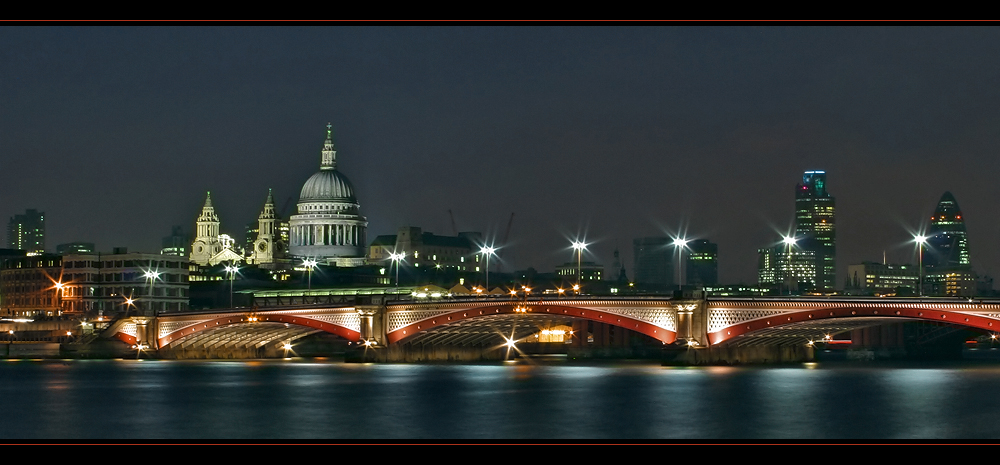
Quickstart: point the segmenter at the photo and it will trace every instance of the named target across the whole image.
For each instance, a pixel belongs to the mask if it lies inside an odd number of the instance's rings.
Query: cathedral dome
[[[357,203],[353,187],[349,180],[345,176],[335,169],[324,169],[311,176],[304,184],[300,193],[300,202],[313,201],[329,201],[349,203]]]
[[[289,253],[294,257],[319,261],[340,266],[359,266],[364,264],[367,240],[366,236],[367,220],[361,215],[353,184],[336,169],[336,154],[332,139],[332,127],[328,123],[319,172],[311,176],[303,185],[297,207],[297,213],[289,218]]]

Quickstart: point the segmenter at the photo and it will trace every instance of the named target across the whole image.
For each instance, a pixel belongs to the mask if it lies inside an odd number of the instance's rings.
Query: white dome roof
[[[349,203],[357,203],[353,187],[347,177],[334,169],[324,169],[311,176],[304,184],[300,193],[300,197],[299,202],[316,201],[329,201]]]

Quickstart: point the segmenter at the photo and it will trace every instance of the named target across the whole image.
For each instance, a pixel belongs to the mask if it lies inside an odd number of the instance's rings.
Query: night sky
[[[449,208],[460,231],[478,230],[501,239],[514,212],[509,242],[498,253],[509,269],[533,266],[544,272],[573,259],[569,240],[586,236],[592,258],[610,267],[615,246],[632,277],[632,239],[686,230],[688,238],[706,238],[719,244],[720,281],[756,283],[757,249],[776,243],[793,223],[795,185],[805,170],[824,170],[837,204],[837,286],[842,286],[848,265],[864,261],[916,262],[911,233],[927,223],[942,193],[952,191],[966,216],[973,269],[994,276],[1000,264],[997,173],[1000,142],[1000,29],[928,27],[300,27],[4,27],[0,31],[0,220],[33,208],[46,212],[47,249],[68,241],[95,242],[101,251],[124,245],[132,251],[156,252],[174,224],[191,230],[209,189],[224,231],[242,240],[246,223],[255,220],[271,187],[279,209],[292,197],[284,216],[292,215],[302,183],[318,169],[326,122],[333,122],[339,168],[355,185],[370,240],[408,224],[450,236]]]

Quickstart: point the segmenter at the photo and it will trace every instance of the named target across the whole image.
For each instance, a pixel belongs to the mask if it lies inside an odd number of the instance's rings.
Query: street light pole
[[[399,262],[406,257],[406,252],[394,253],[390,253],[390,259],[395,263],[396,267],[395,291],[398,295],[399,288],[398,290],[399,284]]]
[[[791,250],[792,246],[797,242],[796,238],[792,236],[785,236],[782,241],[786,245],[785,266],[785,272],[783,277],[783,281],[787,279],[791,274]],[[781,293],[781,284],[779,284],[779,296]],[[791,293],[791,285],[789,285],[789,296]]]
[[[917,235],[914,239],[918,244],[919,253],[918,251],[919,258],[918,271],[918,277],[919,281],[918,286],[919,292],[918,296],[923,297],[924,294],[923,289],[923,277],[924,271],[922,263],[922,258],[924,245],[927,241],[928,237],[921,235]]]
[[[586,247],[587,244],[581,241],[574,241],[572,244],[572,248],[576,250],[578,259],[577,276],[577,285],[574,287],[578,295],[582,286],[582,252]]]
[[[234,308],[233,301],[233,284],[236,272],[238,271],[238,266],[232,266],[226,265],[225,269],[229,275],[230,285],[230,308]]]
[[[678,252],[678,257],[677,266],[678,272],[677,274],[678,290],[683,290],[682,269],[683,251],[689,241],[685,239],[679,237],[674,239],[673,244]]]
[[[55,282],[55,289],[54,298],[56,307],[58,308],[57,313],[61,313],[62,308],[61,305],[65,284],[61,282]]]
[[[496,249],[491,246],[482,246],[480,252],[485,255],[486,263],[486,278],[485,282],[486,288],[486,292],[489,293],[489,264],[490,256],[494,254]]]
[[[144,274],[144,276],[149,283],[148,295],[149,299],[149,305],[151,306],[155,305],[154,300],[154,290],[155,282],[159,277],[161,273],[156,271],[152,271],[151,269],[147,269],[147,270]],[[152,309],[154,313],[155,315],[155,309]]]
[[[308,289],[311,290],[311,276],[313,269],[316,265],[318,261],[311,259],[304,259],[303,265],[307,267],[307,271],[308,275],[307,282]]]

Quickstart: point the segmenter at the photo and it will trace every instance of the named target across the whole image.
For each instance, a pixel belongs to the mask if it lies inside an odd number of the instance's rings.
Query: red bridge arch
[[[525,314],[536,316],[550,315],[581,319],[604,323],[641,333],[667,344],[673,343],[676,339],[676,332],[668,330],[641,320],[612,312],[580,307],[546,303],[541,305],[532,303]],[[516,301],[507,303],[462,309],[436,315],[399,328],[387,334],[387,343],[391,344],[396,343],[433,329],[466,320],[498,315],[517,315],[522,314],[514,310],[520,306]]]
[[[862,306],[841,306],[835,307],[796,311],[759,318],[739,323],[708,334],[710,344],[714,345],[723,343],[737,337],[768,329],[808,322],[850,318],[895,319],[947,323],[990,332],[1000,330],[1000,320],[984,316],[959,311],[931,308],[914,308],[910,307],[888,308],[873,308]]]

